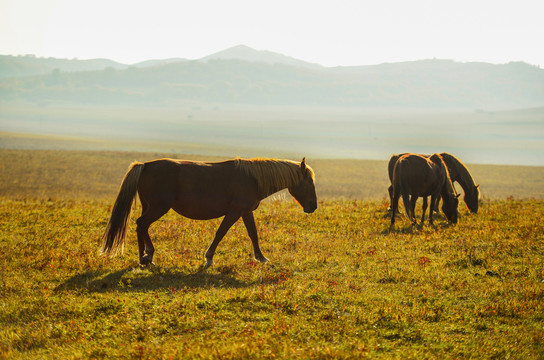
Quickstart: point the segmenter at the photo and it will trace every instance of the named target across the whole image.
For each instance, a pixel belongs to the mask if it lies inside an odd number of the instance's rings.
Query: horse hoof
[[[154,265],[153,261],[152,263],[152,258],[150,258],[146,256],[140,259],[140,266],[146,266],[152,264]]]
[[[263,256],[261,257],[257,257],[254,259],[260,262],[263,263],[269,262],[269,258],[268,260],[267,258]]]
[[[203,269],[206,269],[212,266],[213,264],[213,260],[211,259],[207,259],[205,264],[203,265]]]
[[[152,268],[156,267],[156,264],[152,262],[147,262],[145,263],[140,263],[139,267],[142,269],[148,268]]]

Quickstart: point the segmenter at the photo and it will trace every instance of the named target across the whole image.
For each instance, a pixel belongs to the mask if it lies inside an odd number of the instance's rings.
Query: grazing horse
[[[205,255],[206,262],[205,267],[211,266],[216,248],[229,229],[238,219],[242,218],[252,242],[255,258],[262,262],[269,261],[260,250],[257,230],[253,213],[263,199],[276,192],[286,188],[307,213],[313,213],[317,207],[317,201],[314,183],[315,176],[313,171],[303,159],[300,163],[288,160],[266,159],[237,159],[212,163],[165,159],[156,160],[144,163],[136,162],[131,165],[124,178],[103,238],[102,254],[114,254],[123,248],[132,205],[138,193],[142,206],[142,215],[136,220],[139,251],[139,261],[141,265],[151,264],[153,260],[154,250],[148,231],[151,224],[163,216],[171,209],[188,218],[202,220],[224,217]]]
[[[432,226],[433,222],[433,212],[441,195],[444,202],[443,210],[448,220],[453,223],[457,223],[457,218],[458,194],[456,194],[450,179],[447,168],[442,158],[438,153],[428,157],[416,154],[405,154],[398,159],[393,170],[393,191],[391,227],[393,227],[395,220],[395,216],[398,210],[398,199],[402,195],[403,200],[406,211],[409,218],[414,225],[416,224],[415,211],[415,206],[410,200],[410,194],[413,197],[424,197],[422,223],[422,225],[427,206],[427,196],[431,196],[431,204],[429,212],[429,221]]]
[[[467,167],[456,157],[448,153],[444,152],[439,155],[441,155],[448,169],[452,183],[457,181],[463,189],[464,193],[464,201],[471,213],[477,213],[478,209],[480,194],[479,189],[479,185],[476,185]],[[397,160],[406,153],[401,154],[396,154],[391,156],[388,165],[388,172],[391,183],[392,183],[394,167]],[[390,205],[392,202],[392,192],[393,186],[391,185],[388,189],[390,200]],[[415,204],[416,198],[411,201]],[[421,156],[429,157],[429,155],[423,155]]]
[[[477,213],[478,209],[480,196],[479,185],[476,185],[467,167],[456,157],[445,152],[440,154],[442,157],[448,169],[451,180],[459,183],[464,191],[464,200],[470,212]]]

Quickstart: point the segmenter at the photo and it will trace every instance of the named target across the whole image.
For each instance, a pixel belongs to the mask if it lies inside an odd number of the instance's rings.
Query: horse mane
[[[303,179],[304,175],[300,167],[300,163],[291,160],[269,159],[257,158],[249,159],[235,158],[235,166],[248,175],[252,177],[257,181],[259,194],[264,198],[282,189],[290,187],[299,183]],[[316,179],[313,170],[306,164],[306,168],[310,172],[312,179]]]
[[[474,187],[476,186],[475,182],[470,173],[468,169],[460,159],[451,154],[445,152],[440,154],[449,167],[453,168],[455,172],[455,178],[451,181],[458,181],[465,191],[470,187]]]

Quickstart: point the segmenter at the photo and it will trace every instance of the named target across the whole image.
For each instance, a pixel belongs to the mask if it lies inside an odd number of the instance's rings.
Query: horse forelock
[[[243,159],[237,158],[235,161],[238,168],[248,175],[252,177],[257,181],[259,193],[264,197],[268,196],[282,189],[287,188],[300,183],[304,176],[300,168],[300,163],[291,160],[269,159],[256,158],[254,159]],[[309,166],[305,166],[314,180],[315,175],[313,171]]]

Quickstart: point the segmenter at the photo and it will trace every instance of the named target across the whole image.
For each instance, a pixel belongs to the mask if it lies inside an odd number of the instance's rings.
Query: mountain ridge
[[[324,67],[266,51],[258,51],[245,46],[236,46],[196,60],[179,59],[152,60],[128,66],[102,59],[88,60],[65,60],[56,63],[53,59],[26,57],[18,73],[26,75],[2,77],[2,73],[17,73],[13,68],[5,65],[4,59],[15,57],[0,56],[0,101],[25,101],[33,103],[67,102],[119,104],[123,103],[164,104],[175,102],[199,102],[284,105],[313,105],[399,107],[488,108],[499,109],[544,106],[544,69],[521,62],[494,64],[473,62],[462,63],[451,60],[437,59],[347,67]],[[28,75],[33,66],[47,73]],[[90,66],[93,70],[79,71],[77,66]]]
[[[21,76],[40,75],[46,74],[56,69],[66,72],[93,71],[100,70],[110,67],[116,69],[126,69],[130,67],[151,67],[160,66],[177,62],[195,61],[206,62],[213,60],[238,60],[250,62],[258,62],[268,64],[279,64],[318,70],[324,70],[339,73],[358,73],[374,69],[382,69],[393,66],[400,67],[407,65],[435,63],[444,63],[461,65],[472,64],[496,65],[521,64],[531,67],[537,67],[520,61],[497,64],[482,62],[460,62],[448,59],[425,59],[396,62],[386,62],[377,64],[361,65],[326,67],[316,63],[309,62],[268,50],[257,50],[245,45],[239,44],[197,59],[190,59],[177,57],[162,59],[150,59],[131,64],[127,64],[104,58],[84,59],[72,59],[48,57],[38,57],[34,55],[0,55],[0,78]],[[18,66],[36,70],[14,71],[9,75],[9,70]]]
[[[212,60],[241,60],[251,62],[259,62],[269,64],[279,64],[315,69],[320,69],[324,67],[321,65],[304,61],[278,53],[265,50],[256,50],[245,45],[237,45],[199,59],[197,60],[206,62]]]
[[[274,52],[265,50],[256,50],[245,45],[237,45],[232,47],[225,49],[197,59],[178,58],[180,57],[161,59],[150,59],[131,64],[120,63],[113,60],[100,58],[90,59],[79,59],[75,58],[71,59],[48,57],[38,57],[34,55],[0,55],[0,79],[10,77],[42,75],[50,73],[56,69],[65,72],[96,71],[111,68],[119,70],[131,67],[139,68],[161,66],[176,62],[195,61],[206,62],[214,60],[239,60],[251,62],[259,62],[269,64],[280,64],[315,69],[325,68],[318,64],[308,62]]]
[[[101,58],[81,60],[79,59],[45,58],[37,57],[33,55],[22,55],[18,56],[8,55],[0,55],[0,79],[10,77],[31,76],[42,75],[50,73],[56,69],[66,72],[76,72],[102,70],[109,67],[115,69],[125,69],[129,66],[107,59],[99,59]]]

